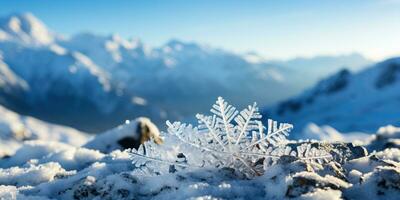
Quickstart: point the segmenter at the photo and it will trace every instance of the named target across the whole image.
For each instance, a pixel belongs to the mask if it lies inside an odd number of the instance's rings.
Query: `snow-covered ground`
[[[275,125],[273,121],[269,122],[263,138],[263,128],[259,127],[257,109],[251,106],[239,113],[219,99],[213,107],[213,113],[219,116],[211,127],[200,126],[209,122],[207,116],[201,115],[197,116],[201,122],[199,127],[195,127],[176,123],[169,123],[168,133],[160,134],[155,126],[148,119],[142,118],[127,122],[123,125],[89,139],[82,133],[75,131],[67,136],[86,138],[80,145],[62,137],[66,130],[60,127],[49,135],[38,133],[40,129],[26,128],[38,137],[24,141],[13,138],[19,144],[15,151],[0,159],[0,199],[222,199],[286,199],[290,198],[307,199],[397,199],[400,195],[400,128],[389,126],[382,127],[366,140],[359,140],[357,145],[343,142],[297,141],[289,141],[283,148],[293,147],[298,154],[279,152],[275,154],[266,149],[265,156],[280,155],[274,159],[273,164],[262,163],[257,159],[244,160],[243,163],[254,164],[254,168],[260,172],[249,176],[246,166],[236,165],[234,160],[228,160],[241,154],[229,154],[229,152],[259,152],[265,145],[280,149],[286,133],[292,128],[289,124]],[[319,127],[314,123],[304,135],[312,135],[316,138],[347,141],[347,134],[338,133],[333,128]],[[226,135],[223,128],[226,121],[230,130],[244,130],[245,135],[256,130],[251,138],[244,137],[235,131],[233,137],[237,137],[240,145],[234,147],[234,142],[230,142],[232,136]],[[148,143],[137,150],[123,149],[145,135],[159,144]],[[10,112],[9,117],[3,120],[4,124],[20,123],[22,117]],[[247,146],[253,146],[254,138],[261,139],[256,148],[250,151]],[[208,137],[218,133],[223,145]],[[329,161],[320,162],[312,157],[329,158]],[[234,119],[239,123],[233,126],[229,121]],[[300,150],[305,145],[315,149]],[[177,136],[182,136],[181,141],[187,141],[186,145],[178,140]],[[178,160],[167,162],[168,158],[174,158]],[[259,165],[265,166],[261,169],[255,168]],[[329,153],[330,157],[326,157],[323,152]],[[227,109],[226,113],[218,112]],[[195,148],[196,143],[202,145]],[[256,155],[242,157],[251,158]],[[204,151],[194,151],[198,148]],[[315,152],[309,155],[305,152]],[[358,135],[351,135],[352,139]]]

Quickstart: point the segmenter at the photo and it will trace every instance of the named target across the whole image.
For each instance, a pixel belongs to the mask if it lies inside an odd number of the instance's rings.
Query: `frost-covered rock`
[[[368,152],[365,147],[351,143],[337,142],[331,142],[331,143],[323,141],[299,141],[292,143],[287,144],[292,148],[296,148],[302,145],[309,145],[314,148],[323,150],[329,153],[332,157],[335,162],[342,163],[346,162],[346,161],[358,158],[367,156]]]
[[[392,199],[394,200],[399,198],[400,192],[400,164],[396,167],[378,166],[373,171],[363,175],[361,179],[360,183],[355,185],[346,192],[347,196],[352,199]]]
[[[378,130],[377,134],[373,135],[372,140],[367,147],[371,150],[381,151],[387,148],[395,148],[399,149],[400,147],[400,128],[391,125],[387,125],[389,126],[382,127]]]
[[[322,177],[316,173],[306,172],[301,172],[294,175],[292,179],[288,185],[288,188],[286,192],[286,197],[292,198],[301,196],[305,194],[310,193],[320,192],[320,190],[330,191],[330,192],[334,191],[339,192],[351,186],[350,184],[342,180],[332,176],[328,175]]]

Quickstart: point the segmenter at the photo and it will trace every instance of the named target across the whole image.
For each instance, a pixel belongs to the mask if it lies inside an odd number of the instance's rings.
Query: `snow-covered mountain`
[[[27,45],[46,45],[51,44],[54,40],[56,36],[54,33],[50,32],[42,22],[29,13],[19,14],[10,15],[6,17],[0,19],[0,41],[13,41]]]
[[[227,51],[193,43],[173,40],[159,47],[149,47],[137,39],[126,40],[117,35],[103,36],[90,33],[83,33],[66,37],[49,30],[42,22],[31,14],[14,14],[0,19],[0,103],[13,110],[49,121],[68,125],[90,132],[96,132],[110,128],[122,122],[126,119],[141,116],[147,116],[160,125],[167,119],[178,119],[207,108],[216,96],[223,96],[241,106],[253,101],[269,104],[294,94],[306,86],[297,76],[297,70],[285,66],[284,62],[269,62],[256,55],[240,55]],[[309,59],[302,64],[313,66],[320,60]],[[340,62],[337,67],[344,65],[361,65],[350,61]],[[307,80],[316,80],[315,74]]]
[[[132,99],[135,104],[135,97],[144,98],[147,104],[161,108],[168,111],[177,110],[182,114],[190,114],[197,110],[202,110],[217,96],[222,94],[236,100],[241,104],[245,104],[253,98],[269,103],[276,101],[281,97],[290,95],[294,92],[291,86],[283,78],[282,71],[278,68],[249,62],[240,55],[194,43],[172,40],[158,48],[147,47],[138,40],[125,40],[116,35],[105,37],[86,33],[74,36],[70,39],[62,40],[58,43],[65,48],[80,52],[91,58],[93,62],[110,72],[119,93],[133,95]],[[268,87],[277,94],[272,98],[258,92]],[[237,96],[238,91],[242,96]]]
[[[298,96],[282,102],[277,105],[266,110],[264,115],[291,122],[296,126],[299,132],[307,123],[312,122],[321,125],[329,125],[343,132],[363,131],[368,132],[374,132],[382,124],[387,124],[400,125],[400,58],[392,58],[379,63],[359,72],[354,74],[347,70],[342,70],[335,74],[321,81],[312,88],[307,90]]]

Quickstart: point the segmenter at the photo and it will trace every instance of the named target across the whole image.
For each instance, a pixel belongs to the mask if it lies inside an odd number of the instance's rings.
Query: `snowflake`
[[[314,162],[323,163],[328,162],[333,157],[325,151],[313,148],[309,145],[304,145],[298,146],[296,150],[292,150],[288,145],[288,140],[289,132],[293,129],[293,125],[286,123],[279,123],[269,119],[267,128],[260,122],[261,117],[256,103],[239,112],[236,108],[230,105],[221,97],[219,97],[211,110],[212,115],[197,114],[198,126],[176,122],[172,123],[167,120],[168,131],[166,134],[166,143],[163,145],[157,145],[153,142],[148,142],[143,145],[137,150],[132,150],[133,162],[139,171],[145,174],[152,173],[158,174],[168,172],[174,172],[179,168],[199,168],[203,167],[232,168],[249,177],[262,175],[267,166],[275,163],[282,156],[292,156],[307,162]],[[178,151],[173,148],[178,147]]]

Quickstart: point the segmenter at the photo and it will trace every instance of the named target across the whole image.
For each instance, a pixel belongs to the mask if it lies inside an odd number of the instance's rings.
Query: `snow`
[[[400,176],[399,149],[388,149],[372,154],[379,159],[375,160],[370,155],[352,160],[343,166],[345,179],[341,178],[333,168],[325,167],[310,168],[307,163],[301,161],[282,161],[277,164],[267,168],[264,175],[248,179],[238,175],[235,171],[229,168],[212,168],[183,169],[176,172],[159,175],[136,173],[138,169],[133,163],[133,157],[129,150],[110,150],[106,153],[100,153],[98,149],[89,149],[108,146],[104,139],[112,140],[112,136],[132,135],[137,127],[137,121],[130,121],[123,126],[97,136],[92,141],[103,141],[94,143],[93,147],[78,147],[62,143],[39,141],[31,141],[25,142],[16,153],[5,160],[0,160],[0,196],[6,199],[40,199],[94,199],[98,198],[123,199],[131,198],[148,199],[279,199],[291,197],[299,199],[341,199],[345,198],[358,199],[364,198],[375,199],[381,198],[390,199],[395,199],[400,192],[396,185],[397,177]],[[164,145],[170,144],[170,138],[166,136]],[[167,151],[175,148],[161,148]],[[383,179],[385,186],[381,187]],[[337,163],[338,169],[342,167]]]
[[[12,38],[12,40],[18,41],[23,43],[27,45],[47,45],[53,42],[55,36],[47,28],[43,23],[30,13],[25,13],[23,14],[11,15],[0,19],[0,29],[2,29],[4,35],[7,35],[7,38]]]
[[[199,127],[187,126],[183,129],[176,129],[175,125],[169,123],[169,133],[160,134],[156,126],[148,118],[139,118],[95,136],[83,144],[68,144],[68,140],[49,141],[46,137],[51,135],[42,134],[35,140],[29,139],[25,141],[11,140],[19,143],[17,149],[6,157],[0,159],[0,197],[4,199],[129,199],[283,199],[291,198],[308,199],[396,199],[400,193],[398,185],[400,178],[400,148],[382,148],[386,142],[399,138],[399,128],[392,126],[383,127],[360,147],[351,144],[308,141],[291,141],[286,144],[277,142],[274,148],[281,149],[280,145],[286,145],[297,149],[297,154],[278,153],[276,163],[268,164],[264,161],[262,174],[247,177],[239,165],[224,164],[224,160],[215,152],[222,151],[222,147],[214,151],[197,151],[196,148],[185,145],[176,137],[176,131],[182,130],[187,134],[199,134],[197,130],[207,133]],[[326,151],[334,156],[330,162],[313,162],[306,159],[310,151],[301,148],[320,149],[317,155],[321,156],[322,149],[331,149]],[[237,113],[220,98],[213,107],[213,114],[219,114],[218,110],[226,110],[221,114],[219,124],[230,117],[225,113]],[[144,138],[151,140],[137,150],[121,145],[120,140],[140,141]],[[243,123],[250,116],[249,124],[255,124],[251,110],[257,110],[250,106],[247,110],[241,112]],[[247,142],[238,145],[239,153],[234,150],[234,142],[224,148],[232,148],[233,156],[244,154]],[[265,133],[270,134],[286,126],[277,127],[272,120],[267,124],[273,128]],[[212,139],[200,147],[212,148]],[[137,155],[163,159],[158,161],[146,159]],[[358,152],[361,149],[370,149],[370,154]],[[197,140],[201,140],[201,136],[190,138],[193,143]],[[203,163],[203,166],[192,167],[193,163]],[[223,141],[229,142],[225,135],[220,135]],[[253,156],[248,164],[258,161]],[[238,126],[250,131],[242,124],[238,121]],[[56,138],[59,132],[55,131],[51,137]],[[54,126],[41,122],[43,127]],[[344,138],[346,134],[334,132]],[[162,140],[157,145],[153,140]],[[140,154],[145,147],[146,154]],[[314,130],[322,129],[314,125]],[[175,156],[182,153],[183,157]],[[227,125],[233,129],[234,125]],[[261,143],[257,148],[262,148]],[[85,137],[84,133],[78,133]],[[286,146],[282,150],[287,151]]]
[[[134,104],[143,106],[147,105],[147,103],[146,99],[145,99],[141,97],[135,96],[133,97],[132,98],[132,103],[134,103]]]
[[[382,151],[375,153],[376,156],[381,159],[386,160],[392,160],[398,162],[400,162],[400,149],[394,148],[392,149],[386,149]]]
[[[14,186],[0,186],[0,199],[5,200],[49,200],[48,198],[37,196],[32,195],[30,196],[26,196],[22,194],[19,193],[18,189]]]
[[[336,200],[341,199],[342,192],[335,190],[330,190],[316,189],[314,192],[303,195],[297,199],[308,200],[310,199],[315,200]]]
[[[17,76],[9,67],[6,63],[3,62],[1,54],[0,55],[0,85],[7,91],[11,89],[9,88],[21,87],[19,88],[27,89],[28,87],[27,83],[22,79]]]
[[[58,163],[51,162],[42,164],[40,166],[30,165],[32,166],[22,168],[18,167],[13,167],[6,169],[0,169],[0,184],[3,185],[26,186],[31,185],[36,185],[44,182],[48,182],[54,180],[55,176],[66,176],[74,174],[74,172],[68,172],[63,169]]]
[[[68,51],[64,48],[56,44],[51,44],[49,48],[54,52],[59,55],[65,55],[67,52]]]
[[[389,126],[380,127],[377,132],[377,137],[381,137],[388,138],[393,137],[391,138],[396,138],[400,137],[400,128],[396,127],[392,125],[387,125]]]
[[[310,123],[306,125],[301,134],[302,135],[296,136],[299,138],[305,138],[318,140],[322,141],[337,142],[350,142],[364,144],[373,139],[373,137],[369,134],[358,132],[345,133],[345,134],[341,133],[334,128],[330,126],[326,125],[322,126],[319,126],[314,123]]]
[[[87,134],[71,128],[58,125],[53,125],[31,117],[26,116],[22,116],[5,108],[0,105],[0,142],[1,146],[5,146],[8,148],[0,148],[0,157],[11,155],[24,143],[29,146],[33,147],[39,145],[41,143],[33,143],[28,140],[41,140],[46,141],[46,144],[54,144],[51,142],[62,142],[60,148],[65,144],[67,144],[75,146],[79,146],[87,142],[91,137]],[[58,143],[55,143],[54,146],[56,148]]]
[[[60,164],[63,168],[68,169],[81,169],[98,160],[104,157],[104,154],[100,153],[98,150],[94,150],[71,146],[63,143],[39,141],[30,141],[26,142],[15,152],[14,156],[4,160],[0,163],[0,167],[20,166],[28,162],[33,162],[37,164],[41,164],[49,162],[56,162]]]

